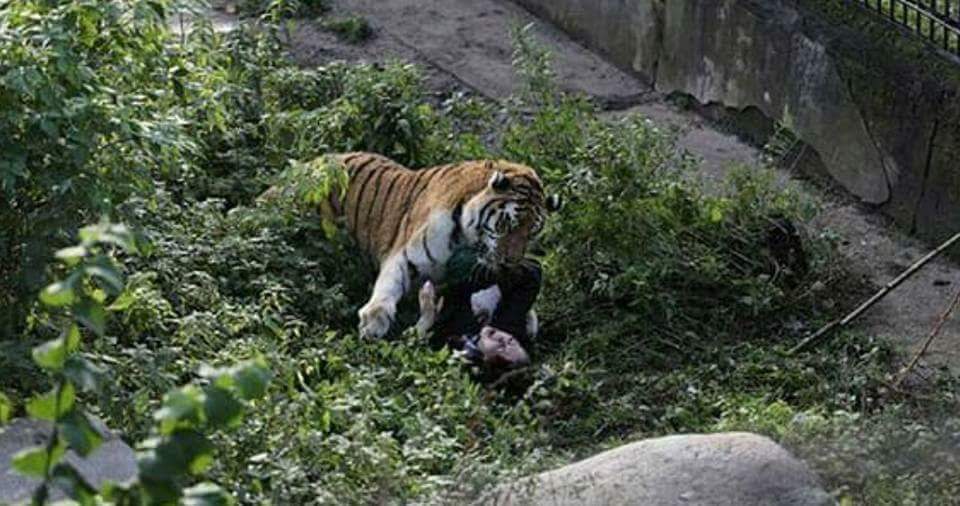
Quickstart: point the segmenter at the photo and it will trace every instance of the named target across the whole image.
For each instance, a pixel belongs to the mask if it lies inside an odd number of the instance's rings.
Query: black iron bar
[[[872,11],[885,20],[900,27],[925,41],[938,51],[945,51],[953,62],[960,63],[960,0],[845,0],[847,4],[854,4],[868,11]]]

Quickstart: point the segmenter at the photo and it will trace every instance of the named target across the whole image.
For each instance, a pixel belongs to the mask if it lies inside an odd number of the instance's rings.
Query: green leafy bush
[[[835,362],[804,371],[810,365],[780,357],[795,330],[815,325],[829,302],[826,291],[838,296],[857,287],[843,283],[838,260],[824,237],[801,235],[799,248],[782,247],[791,241],[776,233],[802,224],[814,211],[797,195],[774,188],[763,170],[736,170],[723,196],[706,196],[686,175],[694,165],[669,136],[643,117],[614,121],[602,120],[586,100],[559,93],[550,83],[549,59],[531,40],[527,28],[514,33],[519,40],[516,61],[527,81],[517,110],[535,112],[515,115],[501,142],[505,157],[535,166],[547,183],[564,195],[565,209],[550,219],[542,240],[546,283],[540,308],[544,332],[537,349],[556,367],[571,359],[586,378],[578,410],[552,417],[555,444],[578,448],[605,437],[619,437],[629,432],[651,433],[702,430],[715,418],[726,388],[746,389],[792,396],[801,405],[824,402],[821,392],[809,392],[810,378],[829,373]],[[842,391],[848,387],[839,377],[822,388]],[[873,367],[873,359],[858,362],[858,367]],[[880,352],[877,363],[889,357]]]
[[[77,213],[87,210],[103,211],[133,192],[145,190],[152,183],[152,173],[174,170],[178,159],[195,149],[195,143],[183,134],[177,110],[168,109],[171,94],[162,86],[144,90],[143,83],[166,82],[171,63],[165,50],[168,35],[165,18],[165,4],[149,1],[92,0],[88,1],[4,2],[0,8],[0,131],[5,132],[0,140],[0,251],[0,331],[11,336],[20,330],[24,306],[43,282],[50,242],[62,241],[61,230],[79,225]]]
[[[933,396],[924,396],[925,406],[911,406],[912,402],[891,405],[869,416],[844,410],[832,411],[821,409],[797,410],[786,402],[743,397],[731,403],[714,429],[721,430],[748,430],[770,435],[785,444],[807,462],[824,477],[827,485],[843,504],[898,505],[917,504],[950,504],[956,499],[960,482],[960,455],[955,442],[959,422],[955,416],[955,398],[951,398],[956,388],[955,381],[937,385]],[[929,414],[925,417],[917,418],[917,408]]]
[[[334,63],[313,70],[283,69],[267,78],[264,93],[268,112],[265,116],[269,156],[275,163],[282,164],[288,159],[307,160],[328,152],[369,151],[383,154],[411,167],[430,166],[458,156],[480,156],[484,151],[476,136],[465,135],[486,112],[463,99],[445,105],[444,114],[426,102],[421,75],[415,65],[396,62],[387,65]]]
[[[200,372],[209,383],[203,387],[191,385],[168,393],[154,418],[158,423],[154,436],[142,443],[137,480],[129,486],[108,486],[102,491],[94,490],[63,457],[68,449],[84,457],[96,451],[103,439],[78,403],[77,394],[81,392],[99,393],[103,390],[105,372],[79,353],[84,332],[103,338],[106,330],[107,300],[124,292],[124,281],[109,252],[110,247],[120,247],[130,254],[139,251],[136,237],[124,226],[104,222],[80,230],[80,245],[59,250],[55,255],[69,270],[65,278],[47,286],[40,294],[40,301],[51,310],[63,308],[65,315],[51,314],[51,321],[63,319],[59,337],[35,347],[32,353],[34,363],[52,376],[53,387],[49,392],[36,396],[26,403],[26,411],[32,418],[52,422],[52,431],[44,445],[19,451],[10,464],[18,473],[42,480],[32,497],[32,504],[46,504],[54,486],[81,504],[97,504],[96,496],[102,492],[105,499],[127,503],[164,504],[181,498],[228,501],[229,497],[215,485],[207,483],[186,489],[191,477],[199,475],[212,463],[212,446],[201,431],[237,426],[241,421],[244,402],[262,397],[269,379],[266,363],[260,360],[225,370],[206,369]],[[7,419],[7,407],[0,418]]]

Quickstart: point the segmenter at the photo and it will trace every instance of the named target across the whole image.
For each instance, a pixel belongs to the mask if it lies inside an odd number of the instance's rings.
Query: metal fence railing
[[[960,0],[843,0],[847,3],[855,4],[869,10],[921,38],[935,47],[945,51],[960,59]]]

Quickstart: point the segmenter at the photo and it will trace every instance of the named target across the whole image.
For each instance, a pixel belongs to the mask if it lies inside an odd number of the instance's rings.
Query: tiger
[[[536,171],[528,166],[501,160],[474,160],[414,170],[379,154],[362,152],[327,155],[326,162],[345,173],[344,183],[338,191],[331,191],[322,208],[342,222],[357,244],[379,264],[379,270],[369,300],[358,311],[360,336],[364,338],[380,338],[386,335],[395,321],[398,301],[424,280],[443,281],[447,262],[455,249],[462,246],[476,248],[478,266],[491,272],[521,261],[531,240],[542,230],[548,213],[560,208],[560,198],[556,195],[546,196],[543,185]]]

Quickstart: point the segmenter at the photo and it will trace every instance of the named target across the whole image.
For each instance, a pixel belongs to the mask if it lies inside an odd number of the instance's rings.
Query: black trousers
[[[502,269],[497,273],[481,281],[470,281],[450,286],[441,287],[439,295],[444,298],[444,304],[432,330],[432,344],[437,347],[451,343],[451,337],[472,336],[480,332],[481,326],[471,307],[470,298],[472,294],[495,285],[499,287],[501,294],[501,299],[488,325],[514,335],[527,350],[531,336],[527,336],[527,316],[538,296],[542,285],[542,270],[538,261],[531,259],[524,259],[520,264]]]

